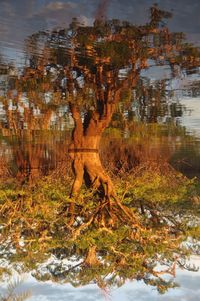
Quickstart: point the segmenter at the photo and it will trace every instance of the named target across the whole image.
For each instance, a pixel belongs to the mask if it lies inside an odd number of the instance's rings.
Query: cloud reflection
[[[17,62],[18,65],[21,64],[19,58],[23,58],[24,41],[28,36],[40,30],[50,30],[56,27],[66,27],[71,21],[73,17],[77,17],[84,25],[91,25],[98,12],[98,8],[106,7],[106,14],[109,19],[123,19],[138,24],[142,24],[148,20],[148,8],[156,1],[152,0],[123,0],[112,0],[108,1],[100,0],[78,0],[70,1],[64,0],[60,1],[44,0],[6,0],[1,1],[0,20],[0,53],[9,60]],[[199,45],[200,29],[200,20],[199,16],[200,4],[199,0],[193,0],[191,6],[191,2],[187,0],[177,1],[168,0],[162,1],[158,1],[160,8],[167,10],[173,9],[174,18],[168,22],[170,30],[175,31],[185,31],[189,40]]]
[[[199,282],[200,284],[200,272],[196,273],[178,270],[177,280],[180,284],[180,288],[178,288],[171,290],[164,295],[159,295],[156,290],[143,284],[143,282],[127,282],[123,287],[112,290],[110,296],[110,300],[115,301],[131,301],[135,300],[144,301],[175,301],[179,300],[184,301],[197,301],[199,297],[200,293]],[[50,282],[42,283],[37,281],[29,275],[28,279],[21,287],[22,291],[31,289],[32,293],[32,297],[28,301],[56,301],[54,300],[64,301],[68,300],[75,301],[80,301],[84,300],[91,301],[95,300],[98,301],[105,301],[105,297],[99,288],[97,288],[95,284],[88,285],[83,287],[74,288],[69,284],[65,284],[63,285]]]

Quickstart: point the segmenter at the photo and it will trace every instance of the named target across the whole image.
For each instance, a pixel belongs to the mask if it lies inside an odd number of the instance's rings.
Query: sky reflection
[[[28,301],[52,301],[56,300],[63,301],[69,300],[74,301],[80,301],[84,300],[91,301],[95,300],[98,301],[105,301],[106,299],[112,301],[131,301],[135,300],[144,301],[174,301],[178,300],[183,301],[197,301],[200,294],[199,281],[200,283],[200,271],[194,273],[178,269],[176,279],[175,279],[180,285],[180,287],[169,291],[163,295],[158,294],[156,290],[151,287],[144,285],[142,281],[140,282],[135,281],[126,283],[123,287],[111,290],[107,296],[94,284],[89,285],[82,287],[75,288],[68,284],[59,284],[49,281],[45,283],[38,282],[30,275],[24,275],[24,284],[20,286],[20,291],[31,290],[32,296]],[[199,266],[200,263],[200,259],[194,256],[192,262]],[[0,288],[0,292],[5,290]]]
[[[0,41],[1,52],[11,59],[22,56],[23,44],[25,38],[29,35],[39,30],[43,30],[66,26],[71,22],[72,17],[76,17],[86,25],[91,25],[97,12],[98,12],[99,0],[80,0],[68,1],[32,0],[28,1],[24,0],[9,0],[7,1],[1,0],[0,23]],[[200,29],[200,21],[199,17],[200,3],[198,0],[189,1],[185,0],[179,1],[166,0],[164,1],[156,1],[161,9],[172,10],[174,17],[168,22],[170,31],[182,31],[187,34],[189,41],[194,42],[198,44]],[[116,0],[105,1],[105,14],[110,20],[111,18],[127,20],[137,24],[142,24],[147,21],[149,8],[155,1],[151,0],[144,0],[140,1],[132,0],[126,0],[122,1]]]

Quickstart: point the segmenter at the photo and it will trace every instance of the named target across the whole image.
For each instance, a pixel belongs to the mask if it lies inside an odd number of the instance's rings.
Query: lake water
[[[18,0],[2,1],[0,3],[0,203],[0,260],[1,294],[8,294],[8,283],[20,278],[23,282],[16,285],[17,293],[31,290],[31,296],[27,296],[27,300],[105,300],[197,300],[199,295],[199,266],[200,140],[200,40],[199,1],[158,1],[155,6],[154,1],[83,0],[67,1],[34,0],[30,1]],[[11,293],[11,298],[1,300],[15,300]]]

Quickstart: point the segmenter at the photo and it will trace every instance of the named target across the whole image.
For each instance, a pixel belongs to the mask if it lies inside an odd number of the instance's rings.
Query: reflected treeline
[[[199,236],[198,218],[199,210],[199,181],[189,180],[177,172],[165,162],[170,155],[171,149],[166,150],[165,160],[144,160],[149,156],[144,141],[153,135],[160,138],[168,125],[168,130],[164,137],[176,147],[176,133],[180,136],[184,134],[184,129],[176,126],[176,118],[181,116],[184,108],[174,102],[168,103],[171,93],[169,86],[180,73],[199,67],[200,63],[199,49],[185,43],[183,33],[171,33],[165,24],[165,20],[172,15],[153,6],[150,11],[150,21],[142,26],[135,26],[125,21],[97,19],[92,26],[82,26],[75,18],[68,28],[35,33],[26,40],[26,54],[27,64],[20,73],[13,75],[6,91],[1,97],[1,112],[0,118],[2,149],[4,144],[10,152],[10,173],[15,166],[17,178],[28,181],[23,187],[7,178],[1,185],[0,197],[1,203],[1,258],[3,265],[2,274],[10,272],[8,264],[19,271],[32,271],[36,279],[69,282],[76,286],[96,282],[100,288],[105,290],[110,286],[121,285],[128,279],[142,280],[147,284],[154,286],[162,293],[176,285],[173,280],[167,281],[160,275],[168,274],[174,277],[177,266],[192,270],[197,270],[186,264],[186,257],[192,252],[199,252],[197,240]],[[170,79],[150,80],[141,73],[145,70],[149,70],[153,66],[161,67],[166,65],[170,72]],[[123,133],[120,147],[116,141],[106,143],[101,149],[99,141],[106,141],[110,134],[117,134],[118,129]],[[141,144],[135,148],[122,146],[124,139],[130,138],[133,143],[140,136]],[[59,174],[55,173],[43,179],[41,175],[47,175],[49,170],[56,170],[58,160],[66,163]],[[157,152],[153,159],[158,159],[160,155],[156,144],[150,154]],[[74,177],[67,171],[70,156]],[[187,245],[187,237],[191,237],[192,243]],[[68,157],[66,157],[66,143],[68,147]],[[70,141],[68,132],[73,132]],[[142,122],[151,123],[149,127]],[[53,131],[48,137],[48,130]],[[132,136],[134,130],[138,135]],[[161,269],[157,268],[160,263]]]
[[[107,113],[108,122],[117,116],[120,126],[124,132],[128,131],[130,119],[138,119],[143,122],[154,123],[162,123],[177,122],[177,117],[181,116],[184,108],[176,104],[176,97],[172,103],[173,91],[170,87],[176,78],[190,71],[197,72],[199,65],[199,49],[185,42],[183,33],[171,33],[167,27],[164,21],[172,15],[161,10],[155,6],[150,9],[150,21],[142,26],[135,26],[125,21],[97,19],[92,26],[83,26],[75,18],[68,28],[51,31],[38,32],[27,38],[25,45],[26,59],[26,66],[20,71],[11,66],[5,70],[2,80],[6,83],[0,99],[0,123],[2,136],[2,143],[4,143],[4,136],[14,136],[19,140],[19,145],[23,139],[21,133],[27,130],[29,134],[34,131],[57,130],[71,130],[74,124],[69,106],[77,106],[84,124],[88,123],[90,118],[96,114],[96,119],[103,119]],[[159,68],[163,67],[168,68],[170,78],[161,80],[150,80],[142,74],[142,70],[151,70],[152,66]],[[111,104],[113,105],[110,117],[106,111]],[[40,167],[45,153],[41,151]],[[24,163],[19,163],[19,170],[23,170]],[[39,156],[37,151],[32,157],[31,153],[29,158]],[[188,87],[191,92],[195,88]],[[26,163],[31,166],[36,164]],[[113,116],[114,109],[116,112]]]

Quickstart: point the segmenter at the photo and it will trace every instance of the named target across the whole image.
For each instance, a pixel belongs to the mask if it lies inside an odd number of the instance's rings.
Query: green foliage
[[[94,191],[83,188],[76,198],[69,198],[71,178],[58,178],[46,177],[35,184],[21,187],[16,184],[1,184],[1,221],[3,226],[1,230],[2,240],[2,245],[6,251],[3,258],[15,266],[21,262],[21,271],[34,271],[35,277],[41,280],[49,279],[62,282],[69,282],[76,286],[96,281],[100,287],[104,285],[120,286],[128,279],[143,279],[145,283],[156,287],[160,293],[164,293],[168,288],[177,286],[172,282],[165,282],[153,269],[158,263],[172,266],[178,258],[186,258],[190,253],[195,251],[195,247],[187,247],[183,242],[192,237],[196,247],[196,240],[199,236],[199,229],[197,225],[198,211],[198,195],[199,183],[195,180],[189,180],[168,166],[151,165],[138,167],[135,172],[115,180],[118,195],[121,205],[115,199],[111,203],[96,196]],[[53,255],[58,261],[52,265],[46,265],[46,272],[40,273],[40,267]],[[80,263],[75,266],[69,264],[65,265],[62,260],[71,258]],[[74,204],[75,208],[73,219],[68,210],[70,204]],[[172,274],[169,267],[166,273]],[[11,245],[15,252],[11,252]]]
[[[168,203],[170,204],[180,202],[186,202],[190,196],[191,197],[195,187],[195,180],[190,180],[183,177],[182,174],[176,173],[177,174],[172,174],[168,176],[162,174],[158,171],[152,170],[151,172],[147,171],[136,177],[135,180],[131,175],[130,180],[130,185],[129,183],[130,188],[128,191],[129,198],[131,202],[135,200],[140,200],[146,202],[158,204],[159,203]]]
[[[160,279],[146,279],[144,280],[145,284],[157,287],[158,292],[161,294],[167,293],[165,292],[170,288],[176,288],[180,286],[176,283],[175,283],[171,280],[167,281],[159,278]]]
[[[149,204],[149,206],[154,205],[158,207],[161,206],[164,208],[177,206],[183,210],[188,210],[192,209],[197,210],[196,214],[198,214],[198,201],[200,185],[198,179],[189,179],[184,176],[180,173],[174,170],[168,165],[166,164],[164,168],[159,168],[157,164],[151,163],[151,167],[146,169],[145,165],[139,167],[135,169],[134,174],[130,174],[130,176],[126,176],[124,180],[119,188],[119,194],[123,194],[124,198],[123,202],[130,205],[140,203],[145,205]]]

